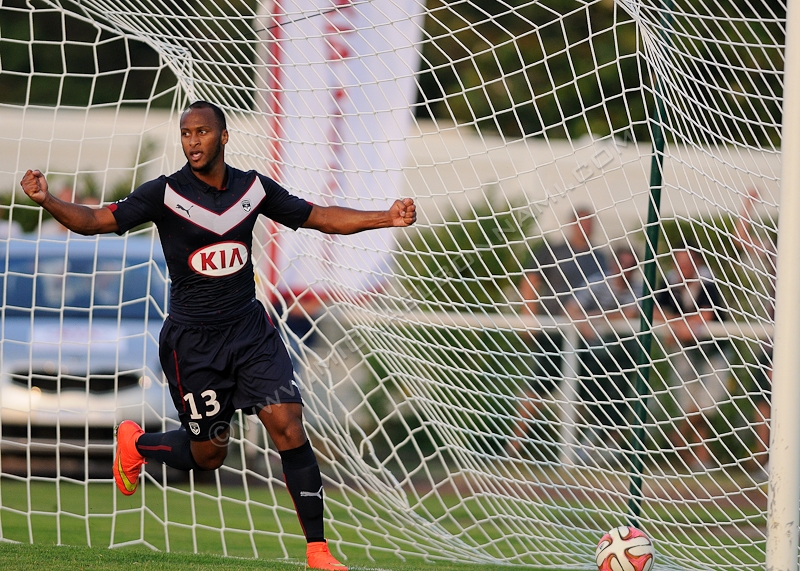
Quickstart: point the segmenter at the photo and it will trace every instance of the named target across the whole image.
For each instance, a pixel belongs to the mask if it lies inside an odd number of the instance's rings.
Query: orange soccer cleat
[[[330,552],[326,541],[320,542],[312,542],[307,545],[307,562],[306,569],[329,571],[347,571],[348,567],[337,561]]]
[[[117,450],[114,461],[113,472],[115,481],[120,491],[126,495],[131,495],[136,491],[142,465],[145,464],[145,458],[137,451],[136,442],[140,435],[144,433],[143,429],[134,421],[124,420],[116,429]]]

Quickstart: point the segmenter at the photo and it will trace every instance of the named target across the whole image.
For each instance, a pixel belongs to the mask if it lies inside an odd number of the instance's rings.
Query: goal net
[[[148,0],[10,0],[0,6],[0,287],[3,317],[0,395],[0,540],[99,546],[145,545],[157,549],[268,558],[298,557],[304,544],[273,446],[255,417],[236,416],[226,465],[211,474],[181,474],[150,464],[136,496],[116,494],[110,471],[113,424],[130,417],[154,431],[178,426],[157,359],[158,330],[166,312],[168,280],[155,229],[142,227],[122,236],[84,238],[64,231],[20,192],[18,181],[28,167],[45,171],[53,192],[77,202],[108,204],[147,180],[184,165],[177,134],[180,112],[195,99],[211,100],[227,111],[230,136],[226,157],[233,166],[267,173],[295,194],[319,204],[383,210],[395,197],[414,197],[420,218],[413,228],[333,237],[264,222],[256,230],[259,294],[289,346],[305,402],[307,428],[320,460],[326,492],[326,530],[335,554],[356,565],[380,556],[591,569],[595,544],[609,528],[633,522],[655,540],[659,569],[764,569],[769,426],[786,5],[783,1],[618,0],[502,2],[255,0],[160,2]]]

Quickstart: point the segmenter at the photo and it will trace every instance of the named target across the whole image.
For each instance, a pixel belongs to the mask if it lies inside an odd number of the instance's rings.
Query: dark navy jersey
[[[254,171],[244,172],[228,166],[226,188],[221,191],[199,180],[186,164],[179,172],[144,183],[125,198],[109,205],[119,227],[119,235],[145,222],[154,222],[157,227],[171,278],[170,314],[185,321],[217,321],[241,313],[255,299],[255,284],[252,257],[253,229],[260,214],[295,230],[305,223],[312,209],[312,204],[291,194],[271,179]]]

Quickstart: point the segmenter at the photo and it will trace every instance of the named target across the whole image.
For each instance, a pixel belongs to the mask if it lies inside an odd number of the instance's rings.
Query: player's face
[[[588,242],[591,236],[593,229],[594,218],[592,214],[578,213],[572,224],[570,240],[573,244],[582,244]]]
[[[224,161],[224,147],[228,139],[228,131],[221,129],[212,109],[190,109],[182,115],[180,126],[182,148],[192,170],[201,173],[209,172]]]

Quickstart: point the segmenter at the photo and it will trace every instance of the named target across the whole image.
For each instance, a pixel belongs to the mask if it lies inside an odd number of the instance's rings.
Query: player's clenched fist
[[[392,221],[392,225],[398,227],[403,227],[412,225],[416,220],[416,208],[413,199],[405,198],[404,199],[395,201],[390,209],[390,216]]]
[[[29,169],[23,177],[20,183],[26,195],[38,204],[42,204],[46,200],[48,193],[48,185],[44,175],[38,170],[31,170]]]

